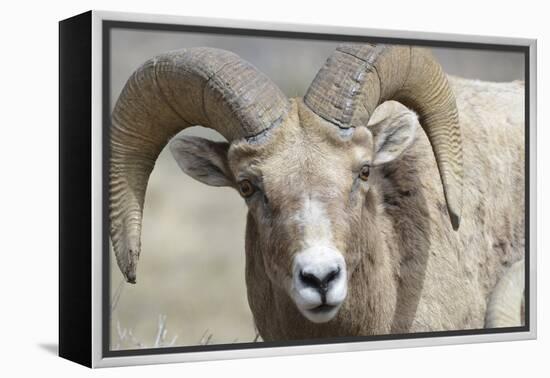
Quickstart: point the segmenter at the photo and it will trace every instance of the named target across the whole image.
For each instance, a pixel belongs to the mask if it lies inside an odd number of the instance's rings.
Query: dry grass
[[[116,319],[116,311],[121,299],[124,287],[126,285],[124,280],[121,280],[114,291],[111,300],[111,328],[114,324],[115,337],[111,339],[111,350],[160,348],[177,346],[178,334],[174,334],[169,337],[169,333],[167,327],[167,316],[162,314],[158,315],[155,336],[149,341],[145,341],[137,337],[131,328],[127,328],[121,325],[120,319]],[[208,345],[213,343],[214,335],[209,329],[205,329],[199,341],[195,345]],[[258,332],[255,328],[255,335],[252,342],[261,342],[262,340]],[[236,338],[231,342],[236,343],[240,340]]]
[[[167,318],[165,315],[158,315],[157,331],[153,341],[149,342],[138,339],[130,328],[124,328],[117,319],[116,324],[116,339],[111,341],[112,350],[139,349],[156,348],[160,348],[177,346],[176,342],[178,338],[177,334],[168,337]],[[196,345],[208,345],[213,344],[213,339],[214,335],[207,328]],[[256,334],[252,342],[262,342],[261,336],[256,330]],[[237,343],[241,341],[237,338],[232,343]],[[242,341],[246,343],[251,341]]]
[[[168,332],[166,325],[166,315],[158,315],[157,332],[153,342],[149,343],[138,340],[133,333],[131,329],[123,328],[118,320],[116,323],[116,330],[118,337],[112,344],[114,350],[126,349],[131,348],[131,349],[156,348],[170,347],[175,346],[178,335],[174,335],[168,340],[167,336]]]

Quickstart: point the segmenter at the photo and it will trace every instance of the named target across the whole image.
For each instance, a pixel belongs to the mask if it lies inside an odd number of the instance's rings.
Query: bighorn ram
[[[152,58],[135,71],[121,93],[112,115],[110,187],[111,238],[119,267],[128,281],[134,283],[139,255],[143,203],[148,179],[159,153],[174,135],[188,126],[200,125],[218,130],[229,142],[219,143],[195,137],[177,137],[170,143],[171,151],[183,171],[207,185],[234,187],[248,204],[246,236],[246,279],[249,303],[260,334],[267,340],[483,328],[492,290],[510,265],[524,258],[524,184],[523,83],[496,84],[448,77],[427,50],[411,46],[342,45],[329,57],[303,98],[288,99],[268,78],[231,52],[208,48],[193,48],[166,53]],[[514,285],[500,285],[516,292],[513,311],[519,314],[523,287],[523,271],[516,269]],[[489,324],[502,324],[497,317],[510,306],[499,306],[500,293],[493,301]]]

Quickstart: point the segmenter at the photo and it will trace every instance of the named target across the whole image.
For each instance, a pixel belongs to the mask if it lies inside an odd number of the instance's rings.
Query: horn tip
[[[115,253],[117,260],[118,265],[121,272],[126,282],[133,284],[136,284],[136,279],[137,261],[139,257],[139,252],[134,249],[129,249],[127,254]]]
[[[452,227],[454,231],[457,231],[459,229],[460,221],[460,215],[449,209],[449,215]]]
[[[124,272],[124,277],[127,283],[136,284],[136,271],[135,266],[133,267],[128,267]]]

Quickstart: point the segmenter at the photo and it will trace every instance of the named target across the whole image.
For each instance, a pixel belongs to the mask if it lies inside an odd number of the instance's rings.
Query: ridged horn
[[[441,67],[427,49],[409,46],[366,45],[343,45],[338,47],[318,73],[307,92],[304,101],[317,115],[342,128],[366,126],[376,107],[384,101],[395,100],[417,112],[421,124],[430,141],[438,166],[451,223],[455,231],[459,227],[462,204],[463,171],[461,134],[455,98]]]
[[[143,206],[148,179],[160,152],[174,135],[186,127],[198,125],[215,129],[229,141],[257,136],[281,122],[288,110],[289,102],[281,91],[265,76],[235,54],[223,50],[208,48],[191,48],[161,54],[147,61],[132,74],[121,93],[116,104],[111,118],[110,195],[110,235],[119,268],[128,282],[136,283],[136,268],[141,246],[140,238]]]

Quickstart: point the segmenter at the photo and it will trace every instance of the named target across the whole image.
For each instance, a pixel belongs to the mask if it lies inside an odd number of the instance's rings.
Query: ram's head
[[[413,112],[399,112],[375,122],[370,119],[378,105],[388,100],[396,100],[416,111],[435,153],[453,227],[458,228],[461,207],[462,165],[460,135],[454,98],[440,67],[425,49],[364,45],[346,45],[338,48],[320,71],[303,99],[287,99],[269,79],[232,53],[208,48],[196,48],[167,53],[149,60],[132,75],[119,98],[112,116],[110,185],[111,237],[119,266],[128,281],[135,282],[137,261],[139,257],[142,210],[148,178],[159,153],[173,136],[184,128],[197,125],[213,128],[224,136],[228,142],[218,143],[195,137],[176,137],[170,144],[173,155],[184,172],[207,185],[234,187],[248,204],[247,247],[258,254],[271,284],[283,290],[307,319],[319,323],[332,319],[346,298],[349,278],[357,266],[362,250],[368,242],[369,225],[377,211],[370,186],[376,184],[377,168],[397,158],[413,141],[418,120]]]

